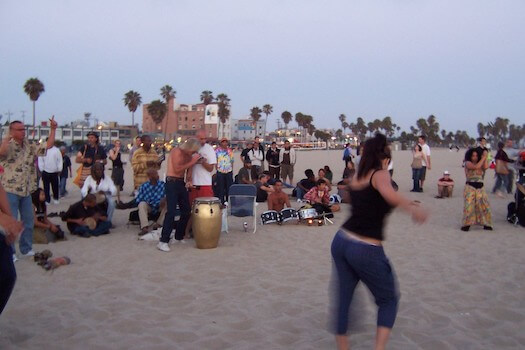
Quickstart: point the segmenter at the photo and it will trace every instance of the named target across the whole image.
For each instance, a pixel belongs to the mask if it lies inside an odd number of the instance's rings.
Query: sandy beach
[[[68,235],[68,241],[47,245],[34,245],[34,251],[49,249],[57,256],[68,255],[73,263],[48,273],[27,257],[15,263],[18,279],[9,303],[0,318],[0,349],[334,349],[333,334],[328,331],[331,267],[330,244],[336,231],[349,214],[349,206],[344,204],[333,225],[317,227],[295,224],[258,226],[256,234],[244,233],[241,219],[229,220],[230,233],[222,235],[217,249],[197,250],[192,239],[185,244],[174,245],[170,253],[158,252],[154,243],[137,240],[138,226],[127,225],[128,210],[115,212],[113,229],[109,235],[86,239]],[[390,349],[521,349],[525,348],[525,239],[525,228],[507,223],[506,214],[510,196],[504,199],[489,194],[493,217],[494,231],[490,232],[474,226],[468,233],[459,230],[463,207],[462,191],[465,178],[461,162],[464,152],[432,149],[432,170],[428,172],[423,193],[411,193],[411,153],[407,151],[394,152],[394,179],[404,194],[419,201],[432,212],[429,222],[423,226],[414,226],[408,216],[397,210],[389,217],[384,247],[397,273],[401,296],[398,316],[389,345]],[[317,170],[327,164],[333,169],[335,180],[339,181],[343,171],[342,151],[299,151],[294,181],[302,179],[306,168]],[[368,296],[365,324],[351,339],[353,349],[373,349],[375,330],[375,306]],[[453,199],[436,199],[436,181],[448,169],[456,183]],[[68,182],[70,194],[57,205],[48,205],[48,212],[59,212],[81,198],[79,188]],[[130,200],[132,177],[129,162],[126,166],[124,200]],[[484,181],[489,192],[494,184],[493,170],[488,170]],[[268,209],[265,203],[258,206],[258,214]],[[236,170],[240,162],[236,154]]]

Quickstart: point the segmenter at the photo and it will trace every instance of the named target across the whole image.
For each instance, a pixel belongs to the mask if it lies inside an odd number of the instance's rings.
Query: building
[[[217,115],[217,104],[212,104],[206,105],[202,103],[192,105],[190,104],[177,104],[176,99],[172,98],[169,102],[166,116],[161,124],[156,124],[152,119],[148,111],[149,104],[143,105],[143,120],[142,127],[144,133],[158,133],[163,134],[167,129],[167,140],[185,139],[189,137],[194,136],[199,129],[206,129],[207,137],[211,139],[217,139],[221,137],[231,138],[229,120],[227,120],[224,126],[219,121]]]
[[[76,142],[83,142],[87,141],[87,134],[92,131],[98,132],[101,145],[110,145],[114,140],[119,139],[125,145],[132,143],[134,138],[138,135],[138,130],[137,126],[123,125],[119,125],[115,122],[111,122],[106,125],[100,125],[97,127],[71,126],[59,126],[56,131],[55,138],[57,141],[61,141],[69,146]],[[49,135],[50,128],[46,120],[39,125],[35,127],[35,135],[33,136],[33,129],[32,125],[25,125],[26,131],[26,137],[30,140],[45,140]],[[4,125],[2,128],[2,134],[6,136],[9,132],[9,125]]]
[[[253,119],[234,119],[231,123],[231,139],[241,141],[248,140],[252,140],[256,137],[254,136],[258,136],[262,139],[264,139],[265,131],[265,120],[259,120],[255,125]]]

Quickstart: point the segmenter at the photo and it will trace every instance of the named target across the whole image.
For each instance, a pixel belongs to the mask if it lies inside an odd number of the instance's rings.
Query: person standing
[[[426,178],[426,174],[427,170],[431,170],[431,163],[430,154],[431,156],[430,148],[426,142],[426,135],[422,135],[418,137],[418,142],[422,149],[422,151],[425,156],[422,160],[422,166],[420,176],[420,191],[418,192],[423,192],[423,185]]]
[[[257,179],[264,169],[263,168],[264,156],[264,152],[261,148],[257,138],[254,143],[252,149],[248,152],[247,157],[251,160],[252,166],[252,178]]]
[[[131,167],[132,167],[132,161],[134,153],[137,150],[141,147],[142,143],[141,136],[136,136],[134,140],[134,142],[129,152],[129,156],[128,160]],[[131,193],[132,198],[136,193],[136,189],[138,188],[134,183],[134,187],[132,192]],[[133,171],[133,167],[131,170]]]
[[[9,202],[5,191],[0,183],[0,314],[2,313],[8,301],[16,281],[16,273],[12,251],[11,244],[13,244],[17,237],[24,228],[24,224],[21,222],[16,220],[11,213]]]
[[[72,176],[72,164],[70,158],[66,153],[66,147],[61,145],[60,150],[62,157],[63,164],[61,173],[60,174],[60,187],[59,194],[60,192],[60,197],[63,197],[68,193],[66,189],[67,182],[67,178]]]
[[[121,151],[121,140],[114,140],[114,146],[109,152],[109,157],[112,161],[113,164],[112,169],[111,179],[112,179],[117,189],[117,198],[120,202],[120,191],[123,191],[124,179],[124,174],[123,163],[121,159],[122,152]]]
[[[4,175],[2,176],[1,183],[6,191],[11,213],[16,219],[19,215],[24,225],[24,229],[20,237],[19,245],[20,253],[24,256],[33,256],[32,244],[34,221],[31,193],[37,189],[35,159],[38,156],[45,155],[46,150],[54,146],[55,139],[55,135],[57,124],[53,116],[50,120],[50,132],[47,143],[39,144],[35,142],[29,142],[25,136],[25,127],[23,123],[19,121],[14,121],[9,124],[9,135],[3,139],[0,148],[0,164],[4,169]],[[16,258],[14,247],[12,247],[13,258]]]
[[[81,172],[79,177],[74,179],[74,183],[82,189],[85,179],[91,174],[91,168],[93,164],[98,163],[102,163],[104,166],[107,162],[107,156],[104,147],[100,146],[99,141],[99,136],[96,132],[90,131],[87,135],[88,139],[88,143],[77,153],[76,159],[76,163],[82,164]]]
[[[252,141],[248,141],[246,146],[247,147],[242,150],[240,155],[241,161],[241,162],[245,163],[243,162],[247,159],[249,159],[248,154],[253,148],[253,143]]]
[[[347,167],[349,161],[351,161],[352,157],[351,148],[349,143],[348,142],[345,146],[343,154],[343,159],[345,162],[345,167]]]
[[[332,242],[331,251],[336,273],[335,308],[333,323],[337,349],[349,349],[348,329],[349,317],[358,315],[349,315],[349,311],[355,288],[361,280],[373,295],[378,307],[375,349],[385,349],[390,334],[396,318],[399,295],[394,271],[383,249],[385,218],[394,207],[399,207],[410,214],[414,222],[423,223],[429,215],[420,206],[396,192],[392,186],[391,177],[387,170],[391,152],[384,135],[377,133],[375,137],[365,142],[364,149],[356,178],[348,185],[351,199],[351,216],[342,226],[336,234]]]
[[[291,146],[290,142],[287,139],[284,143],[284,149],[281,150],[279,154],[279,159],[281,176],[283,183],[288,183],[293,185],[294,167],[296,160],[296,155],[295,151]],[[286,181],[287,177],[289,180],[288,182]]]
[[[514,143],[512,139],[508,139],[506,142],[504,150],[508,157],[509,161],[509,163],[515,163],[517,159],[519,154],[518,150],[514,148]],[[508,194],[512,193],[516,175],[515,171],[512,167],[508,167],[509,172],[507,176],[507,192]]]
[[[191,138],[171,150],[167,167],[166,190],[167,212],[163,224],[161,237],[157,247],[158,250],[165,252],[170,252],[169,243],[171,234],[173,229],[176,206],[178,205],[181,213],[175,232],[175,241],[183,243],[186,227],[190,214],[190,206],[187,188],[192,186],[191,179],[191,173],[187,171],[201,159],[201,155],[197,153],[201,146],[199,141],[195,138]],[[134,159],[138,155],[134,154]]]
[[[506,191],[509,187],[508,183],[509,179],[509,172],[510,174],[509,163],[513,162],[508,156],[504,149],[504,145],[503,142],[498,142],[498,150],[495,157],[496,165],[495,169],[496,181],[491,193],[498,195],[499,197],[503,197],[503,192]]]
[[[160,161],[158,155],[155,150],[151,147],[152,141],[150,135],[143,135],[141,139],[142,141],[142,146],[137,150],[133,153],[132,164],[133,171],[134,177],[134,185],[135,191],[141,185],[147,181],[148,181],[147,170],[151,168],[158,170],[160,169]]]
[[[422,150],[421,144],[415,144],[413,151],[413,157],[411,165],[412,171],[413,187],[411,192],[422,192],[420,186],[420,182],[424,158],[426,157]]]
[[[53,194],[53,204],[59,204],[59,175],[63,169],[63,159],[62,155],[60,151],[55,145],[48,149],[45,156],[38,156],[38,167],[41,173],[46,200],[47,204],[51,204],[50,188],[52,188]]]
[[[232,149],[228,147],[228,140],[225,138],[221,138],[220,146],[216,150],[217,166],[216,164],[217,172],[217,178],[218,196],[223,205],[228,199],[229,191],[230,186],[233,184],[233,170],[234,158]]]
[[[277,148],[277,145],[275,141],[271,143],[271,145],[266,154],[266,159],[268,163],[269,173],[271,178],[276,179],[280,179],[280,164],[279,159],[280,149]]]

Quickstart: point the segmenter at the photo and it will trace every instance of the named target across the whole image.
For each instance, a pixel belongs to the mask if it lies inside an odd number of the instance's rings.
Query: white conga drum
[[[192,208],[192,226],[193,234],[197,249],[205,249],[216,248],[218,245],[222,224],[222,218],[221,203],[219,199],[215,197],[197,197],[193,203]]]

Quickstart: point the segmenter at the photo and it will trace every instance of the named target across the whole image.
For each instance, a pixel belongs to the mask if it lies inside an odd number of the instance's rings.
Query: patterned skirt
[[[464,209],[463,213],[462,226],[480,225],[487,226],[492,226],[491,212],[487,194],[486,193],[484,187],[477,189],[467,184],[466,183],[464,191]]]

